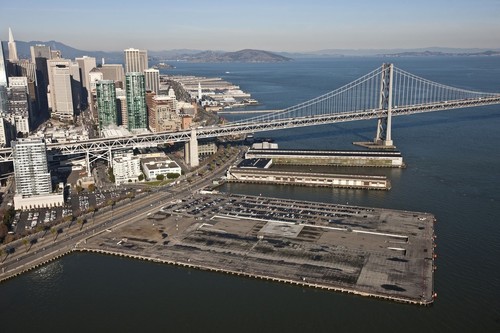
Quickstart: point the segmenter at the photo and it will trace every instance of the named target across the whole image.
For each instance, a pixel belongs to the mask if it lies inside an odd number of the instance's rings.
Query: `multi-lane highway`
[[[147,218],[148,214],[158,211],[164,203],[192,195],[192,193],[206,186],[211,184],[212,180],[221,177],[229,165],[235,162],[242,154],[234,154],[221,166],[199,178],[189,181],[185,177],[175,186],[171,186],[156,188],[148,192],[142,193],[131,199],[127,199],[116,204],[102,209],[94,214],[86,214],[87,223],[69,222],[63,223],[57,226],[50,231],[42,231],[1,247],[0,268],[0,281],[10,278],[48,261],[70,252],[81,243],[85,243],[87,238],[92,237],[107,230]]]

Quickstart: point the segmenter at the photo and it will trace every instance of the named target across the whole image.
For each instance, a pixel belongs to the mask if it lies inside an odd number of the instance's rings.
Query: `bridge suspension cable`
[[[324,116],[377,110],[381,109],[380,95],[382,82],[381,78],[387,67],[382,66],[352,82],[332,91],[312,99],[287,108],[280,111],[248,118],[230,123],[232,125],[240,125],[258,122],[271,122],[301,117],[307,117]],[[411,106],[441,104],[456,101],[496,97],[500,96],[499,93],[480,92],[457,88],[434,82],[410,73],[393,66],[392,99],[392,109]]]
[[[485,98],[497,96],[500,94],[474,91],[452,87],[423,78],[398,68],[394,66],[393,89],[393,107],[418,105],[427,104],[444,103],[450,101]]]

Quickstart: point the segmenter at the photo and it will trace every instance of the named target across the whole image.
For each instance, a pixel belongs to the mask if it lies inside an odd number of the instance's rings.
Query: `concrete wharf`
[[[434,215],[425,213],[280,199],[264,197],[227,194],[196,194],[187,199],[169,202],[157,212],[144,219],[121,226],[87,239],[85,244],[80,243],[76,250],[109,254],[224,273],[354,294],[413,304],[428,305],[434,301],[433,279],[434,263]]]
[[[338,150],[333,151],[327,150],[308,150],[260,149],[250,148],[246,154],[245,158],[269,158],[273,160],[273,164],[292,165],[323,165],[338,166],[361,167],[382,167],[401,168],[405,166],[401,152],[397,151],[386,151]]]
[[[270,184],[299,185],[306,186],[345,188],[362,189],[388,190],[392,187],[389,179],[385,176],[361,175],[336,174],[308,172],[292,172],[269,169],[230,167],[226,174],[226,181],[231,182]]]

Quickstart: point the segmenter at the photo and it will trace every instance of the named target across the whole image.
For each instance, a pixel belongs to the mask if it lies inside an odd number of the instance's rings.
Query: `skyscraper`
[[[130,48],[124,50],[125,58],[125,73],[134,72],[139,72],[141,73],[148,68],[148,59],[147,50],[142,50]]]
[[[83,89],[82,83],[81,81],[80,70],[79,66],[77,62],[72,62],[71,60],[69,67],[70,78],[73,104],[73,108],[75,112],[80,110],[87,105],[87,101],[82,97]]]
[[[13,62],[17,62],[19,59],[18,60],[17,49],[16,44],[14,39],[13,36],[11,28],[9,26],[9,39],[8,43],[9,57],[9,61]]]
[[[8,136],[6,132],[4,119],[0,114],[0,148],[3,148],[7,146],[8,144]]]
[[[135,72],[126,73],[126,90],[127,108],[128,128],[129,130],[138,129],[147,129],[147,111],[145,93],[145,78],[143,73]]]
[[[30,46],[31,59],[33,63],[36,63],[36,58],[40,58],[51,59],[51,50],[50,46],[46,46],[42,44],[37,44],[33,46]]]
[[[121,125],[127,128],[128,128],[128,120],[127,103],[126,94],[125,90],[120,88],[116,88],[116,84],[115,86],[117,111],[117,124]]]
[[[50,173],[48,171],[48,165],[46,153],[46,146],[43,139],[37,138],[35,139],[20,139],[12,142],[16,191],[16,194],[23,196],[42,195],[51,193],[52,190]]]
[[[7,106],[8,99],[7,96],[7,86],[3,85],[0,85],[0,114],[4,112],[7,112],[8,107]]]
[[[151,131],[154,132],[172,131],[180,128],[181,124],[181,119],[176,112],[176,108],[177,104],[175,97],[161,95],[152,97],[152,102],[151,108],[148,108],[149,118],[149,126]]]
[[[54,59],[52,60],[47,60],[47,62],[49,73],[50,95],[50,106],[52,110],[51,116],[56,117],[62,120],[73,120],[74,112],[72,89],[72,79],[70,73],[71,61],[66,59]]]
[[[123,88],[124,76],[124,69],[122,65],[120,64],[103,64],[101,68],[100,67],[102,74],[103,72],[103,80],[111,80],[115,81],[115,86],[122,88]]]
[[[22,59],[18,61],[17,65],[18,71],[18,75],[24,76],[26,77],[33,82],[36,81],[36,68],[35,63],[32,62],[26,59]]]
[[[151,68],[149,69],[144,70],[145,78],[145,83],[146,91],[151,91],[158,95],[159,91],[159,87],[160,83],[159,76],[159,70]]]
[[[38,109],[37,113],[36,118],[41,119],[47,119],[49,115],[47,93],[47,89],[49,82],[49,76],[48,71],[47,60],[51,59],[51,52],[50,47],[44,45],[38,44],[30,47],[32,61],[35,65],[36,71],[36,97]]]
[[[28,135],[30,131],[30,125],[31,105],[28,90],[28,77],[12,77],[9,81],[9,89],[8,93],[9,99],[8,103],[9,115],[11,118],[11,123],[14,123],[15,133],[21,133],[24,135]]]
[[[5,60],[5,57],[3,47],[3,45],[0,41],[0,86],[6,86],[8,85],[7,72]]]
[[[80,77],[81,77],[80,81],[83,87],[82,100],[86,102],[85,106],[90,105],[92,100],[91,96],[90,81],[89,74],[92,69],[96,67],[96,59],[93,57],[83,56],[83,57],[75,59],[79,65],[80,71]]]
[[[14,171],[16,190],[16,194],[14,197],[14,209],[27,209],[39,207],[47,207],[60,206],[64,204],[64,198],[63,193],[52,193],[52,189],[51,176],[48,170],[48,165],[45,141],[40,138],[23,139],[21,138],[16,141],[12,141],[12,146],[14,165]]]
[[[99,124],[99,130],[102,130],[103,127],[113,124],[117,125],[117,105],[115,88],[115,84],[113,80],[102,80],[97,82],[96,86],[97,98],[97,108]]]

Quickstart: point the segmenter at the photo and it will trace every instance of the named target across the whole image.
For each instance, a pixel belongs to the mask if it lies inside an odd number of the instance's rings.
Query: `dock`
[[[273,164],[280,165],[321,165],[334,166],[357,167],[378,167],[401,168],[405,167],[401,152],[395,151],[377,150],[379,151],[347,150],[303,150],[281,149],[260,149],[250,148],[246,154],[245,158],[269,158],[273,160]]]
[[[255,168],[230,167],[226,174],[226,181],[231,182],[267,184],[277,184],[301,186],[329,187],[336,188],[368,189],[377,190],[388,190],[392,187],[390,181],[386,176],[364,175],[333,174],[327,173],[303,172],[294,172],[284,171],[262,168],[263,169]]]
[[[434,215],[426,213],[302,201],[230,194],[197,194],[188,199],[169,202],[158,213],[89,238],[75,250],[107,254],[204,270],[295,285],[342,292],[411,304],[428,305],[434,301],[433,278],[434,266]]]

